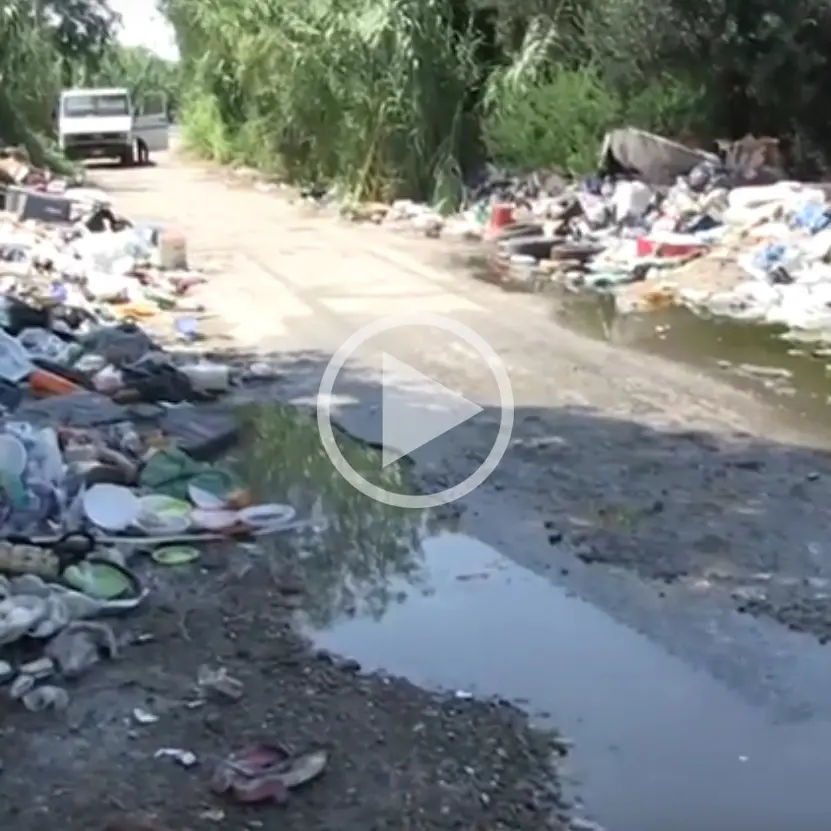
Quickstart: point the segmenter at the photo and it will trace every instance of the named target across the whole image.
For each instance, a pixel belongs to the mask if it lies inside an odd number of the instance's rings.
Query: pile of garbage
[[[181,309],[187,302],[188,290],[202,278],[187,270],[182,235],[132,223],[117,215],[103,192],[51,181],[48,186],[7,185],[4,195],[6,211],[0,215],[0,691],[32,711],[65,707],[70,699],[65,684],[128,646],[114,625],[116,618],[140,607],[149,593],[143,577],[148,566],[189,563],[200,557],[200,545],[217,542],[252,541],[259,536],[303,528],[291,505],[256,505],[235,472],[210,461],[237,439],[239,428],[232,412],[212,403],[243,381],[245,373],[227,364],[171,357],[135,320],[148,314]],[[193,327],[178,326],[180,337],[189,339]]]
[[[433,237],[441,235],[495,240],[494,268],[507,280],[534,288],[555,280],[571,288],[614,292],[620,311],[641,310],[675,304],[716,315],[783,325],[790,328],[818,332],[831,331],[831,208],[825,187],[785,180],[777,140],[751,137],[721,144],[718,155],[695,150],[638,130],[628,129],[612,131],[604,140],[599,175],[569,185],[552,173],[522,179],[496,176],[475,191],[479,199],[460,216],[444,217],[426,206],[401,201],[384,210],[369,205],[366,218],[395,227],[408,226]]]

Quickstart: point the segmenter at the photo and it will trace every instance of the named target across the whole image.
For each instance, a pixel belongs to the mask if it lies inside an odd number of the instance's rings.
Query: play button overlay
[[[495,350],[470,327],[440,315],[415,313],[382,318],[358,330],[335,353],[325,369],[318,392],[317,407],[318,428],[323,445],[336,470],[354,487],[366,496],[390,506],[423,510],[450,503],[464,497],[484,482],[496,468],[510,443],[514,417],[514,398],[507,370]],[[332,421],[331,403],[338,375],[355,352],[372,338],[399,329],[412,329],[416,327],[423,330],[421,337],[425,344],[436,343],[436,329],[464,346],[463,354],[474,353],[468,360],[482,362],[494,377],[499,396],[500,423],[496,439],[488,455],[477,470],[460,483],[435,494],[406,494],[387,490],[368,480],[348,463],[336,441]],[[384,351],[381,356],[382,410],[381,415],[383,455],[382,464],[387,467],[478,415],[484,408],[390,354]]]
[[[387,353],[382,354],[382,405],[383,467],[388,466],[478,414],[485,409]],[[399,392],[398,383],[405,387],[404,395]]]

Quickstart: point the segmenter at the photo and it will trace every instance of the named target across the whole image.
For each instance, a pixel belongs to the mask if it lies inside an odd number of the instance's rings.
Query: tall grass
[[[40,27],[31,13],[31,2],[17,0],[6,4],[0,15],[0,137],[5,143],[24,147],[35,164],[62,167],[61,159],[48,138],[53,110],[59,94],[61,83],[58,55],[46,31]]]
[[[514,169],[527,170],[554,168],[571,175],[582,175],[596,170],[601,139],[609,129],[629,124],[671,136],[694,135],[706,126],[708,113],[704,88],[681,76],[657,76],[633,88],[611,84],[594,60],[569,60],[574,45],[562,42],[556,28],[537,18],[527,28],[524,39],[510,63],[491,74],[487,85],[481,124],[485,144],[492,160]]]
[[[193,150],[223,163],[243,163],[305,182],[336,182],[352,197],[388,199],[400,195],[428,198],[449,208],[460,199],[463,174],[486,148],[492,160],[517,168],[553,167],[579,174],[593,168],[604,131],[632,117],[642,127],[674,130],[698,105],[697,91],[674,82],[653,81],[628,96],[609,86],[593,63],[579,65],[564,47],[577,30],[559,25],[564,15],[529,20],[521,45],[489,78],[476,63],[477,38],[460,15],[453,16],[454,0],[164,0],[165,8],[178,33],[187,83],[183,111],[184,138]]]
[[[462,173],[481,157],[483,143],[492,159],[518,168],[554,167],[576,174],[591,169],[604,131],[626,123],[677,137],[722,138],[752,133],[791,136],[791,144],[831,158],[831,110],[821,105],[827,94],[823,70],[831,43],[831,6],[823,0],[744,0],[694,5],[682,0],[388,0],[160,0],[177,30],[188,88],[184,126],[191,147],[220,161],[253,164],[300,180],[338,182],[358,197],[421,196],[453,202]],[[463,18],[473,16],[488,41],[482,49]],[[496,10],[496,21],[486,25],[484,7]]]
[[[196,149],[222,161],[235,161],[279,169],[296,180],[338,182],[351,196],[387,198],[403,193],[432,197],[437,190],[450,199],[460,187],[461,169],[474,149],[465,108],[477,73],[473,57],[474,38],[452,26],[450,0],[190,0],[170,0],[167,11],[178,31],[189,84],[183,111],[185,140]]]

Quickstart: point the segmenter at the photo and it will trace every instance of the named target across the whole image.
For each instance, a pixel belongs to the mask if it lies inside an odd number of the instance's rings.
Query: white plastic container
[[[223,392],[229,389],[231,380],[229,365],[205,361],[183,366],[179,369],[190,381],[195,391],[207,393]]]

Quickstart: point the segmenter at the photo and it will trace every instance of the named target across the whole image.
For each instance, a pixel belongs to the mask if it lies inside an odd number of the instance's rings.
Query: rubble
[[[5,211],[0,212],[0,694],[32,711],[67,708],[70,694],[63,684],[81,678],[103,660],[122,660],[128,645],[120,634],[120,618],[140,611],[150,593],[142,572],[155,566],[188,566],[204,543],[246,544],[257,537],[306,527],[289,505],[255,505],[243,481],[211,460],[237,438],[236,418],[210,405],[248,382],[268,375],[262,369],[172,355],[139,323],[164,324],[186,312],[188,325],[159,327],[192,341],[197,309],[189,293],[203,278],[187,267],[186,241],[179,231],[133,223],[117,214],[106,193],[55,179],[33,169],[19,153],[0,157]],[[234,678],[213,676],[204,682],[231,695],[242,694]]]
[[[461,215],[445,217],[428,206],[402,201],[389,206],[371,205],[362,217],[392,228],[408,228],[428,236],[495,240],[494,268],[506,282],[526,284],[531,291],[554,281],[570,289],[613,293],[620,312],[640,311],[680,304],[700,313],[771,324],[831,338],[831,209],[827,187],[786,180],[777,140],[766,137],[719,143],[719,155],[690,149],[657,136],[629,128],[611,132],[603,143],[599,175],[570,185],[551,173],[523,179],[492,173],[489,186],[474,187],[468,207]],[[511,224],[505,225],[503,213],[506,203],[512,206]]]

